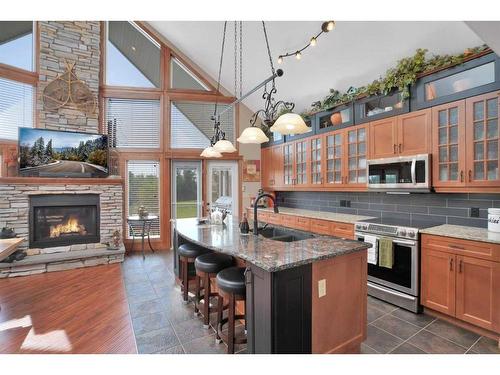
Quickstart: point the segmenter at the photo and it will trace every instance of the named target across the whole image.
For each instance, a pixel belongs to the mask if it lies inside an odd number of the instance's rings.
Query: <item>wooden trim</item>
[[[183,90],[172,90],[167,92],[170,101],[189,101],[202,102],[215,103],[216,99],[220,104],[228,104],[232,103],[235,99],[234,97],[230,97],[224,96],[209,92],[205,93]]]
[[[39,78],[39,74],[36,72],[31,72],[11,66],[1,63],[0,64],[0,77],[11,80],[27,84],[32,85],[36,87],[38,83]]]
[[[30,177],[0,177],[0,185],[15,184],[38,185],[52,184],[69,185],[120,185],[124,183],[124,179],[122,178],[108,177],[110,178],[52,178]]]
[[[162,95],[162,90],[160,89],[139,88],[131,87],[104,86],[103,86],[101,86],[99,91],[103,98],[114,98],[137,99],[154,99],[159,100]]]

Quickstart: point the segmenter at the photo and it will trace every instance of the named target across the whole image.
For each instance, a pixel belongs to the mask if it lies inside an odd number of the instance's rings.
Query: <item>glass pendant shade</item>
[[[260,128],[254,126],[250,126],[252,127],[245,128],[239,138],[237,138],[237,141],[241,143],[248,144],[259,144],[264,143],[269,141],[269,139]]]
[[[287,113],[282,115],[278,118],[270,129],[273,132],[277,132],[283,135],[287,135],[302,134],[310,131],[306,124],[300,115],[292,113]]]
[[[212,158],[218,158],[222,157],[222,154],[218,151],[214,149],[215,148],[211,146],[206,148],[205,148],[201,154],[200,155],[201,157]]]
[[[224,139],[216,142],[213,148],[220,153],[230,153],[238,151],[236,149],[230,141]]]

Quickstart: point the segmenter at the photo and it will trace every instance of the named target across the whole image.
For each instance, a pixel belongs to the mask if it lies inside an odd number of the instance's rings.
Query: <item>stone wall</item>
[[[100,236],[102,244],[110,242],[112,235],[115,230],[122,232],[122,224],[123,188],[121,184],[76,185],[69,184],[55,185],[45,185],[41,186],[32,184],[0,184],[0,228],[5,226],[14,228],[19,237],[23,237],[27,241],[19,248],[27,250],[28,256],[38,255],[45,253],[54,253],[99,248],[100,244],[82,244],[42,249],[28,249],[29,241],[29,196],[37,194],[99,194],[100,198]]]
[[[97,133],[99,128],[98,123],[98,108],[91,114],[86,114],[76,108],[64,107],[56,111],[47,111],[43,109],[42,95],[44,87],[60,74],[65,73],[66,63],[76,63],[75,72],[78,78],[86,83],[97,99],[99,88],[100,51],[100,33],[101,25],[99,21],[39,21],[40,37],[40,51],[39,66],[40,72],[38,90],[38,105],[39,127],[58,130],[64,130]]]

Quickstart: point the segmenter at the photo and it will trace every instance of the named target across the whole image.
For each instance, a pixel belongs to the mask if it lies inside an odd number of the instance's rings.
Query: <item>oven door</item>
[[[419,277],[419,248],[418,241],[407,240],[392,237],[394,249],[394,263],[392,269],[387,268],[372,264],[368,264],[368,280],[374,283],[388,287],[414,296],[418,296]],[[364,235],[361,233],[356,233],[356,238],[360,241],[364,241]]]
[[[403,189],[408,190],[426,190],[430,189],[429,155],[416,155],[412,157],[400,157],[372,160],[368,160],[367,177],[368,186],[370,189],[385,190]]]

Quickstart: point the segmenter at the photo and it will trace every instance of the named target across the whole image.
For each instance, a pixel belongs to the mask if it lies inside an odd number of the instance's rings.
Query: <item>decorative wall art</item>
[[[260,180],[260,160],[244,160],[243,163],[243,181],[246,182],[259,182]]]
[[[43,105],[45,110],[52,111],[56,111],[65,106],[72,106],[88,115],[95,112],[97,103],[97,99],[88,86],[84,81],[79,80],[74,71],[75,63],[68,63],[66,60],[66,71],[61,75],[60,75],[47,85],[43,91]]]

